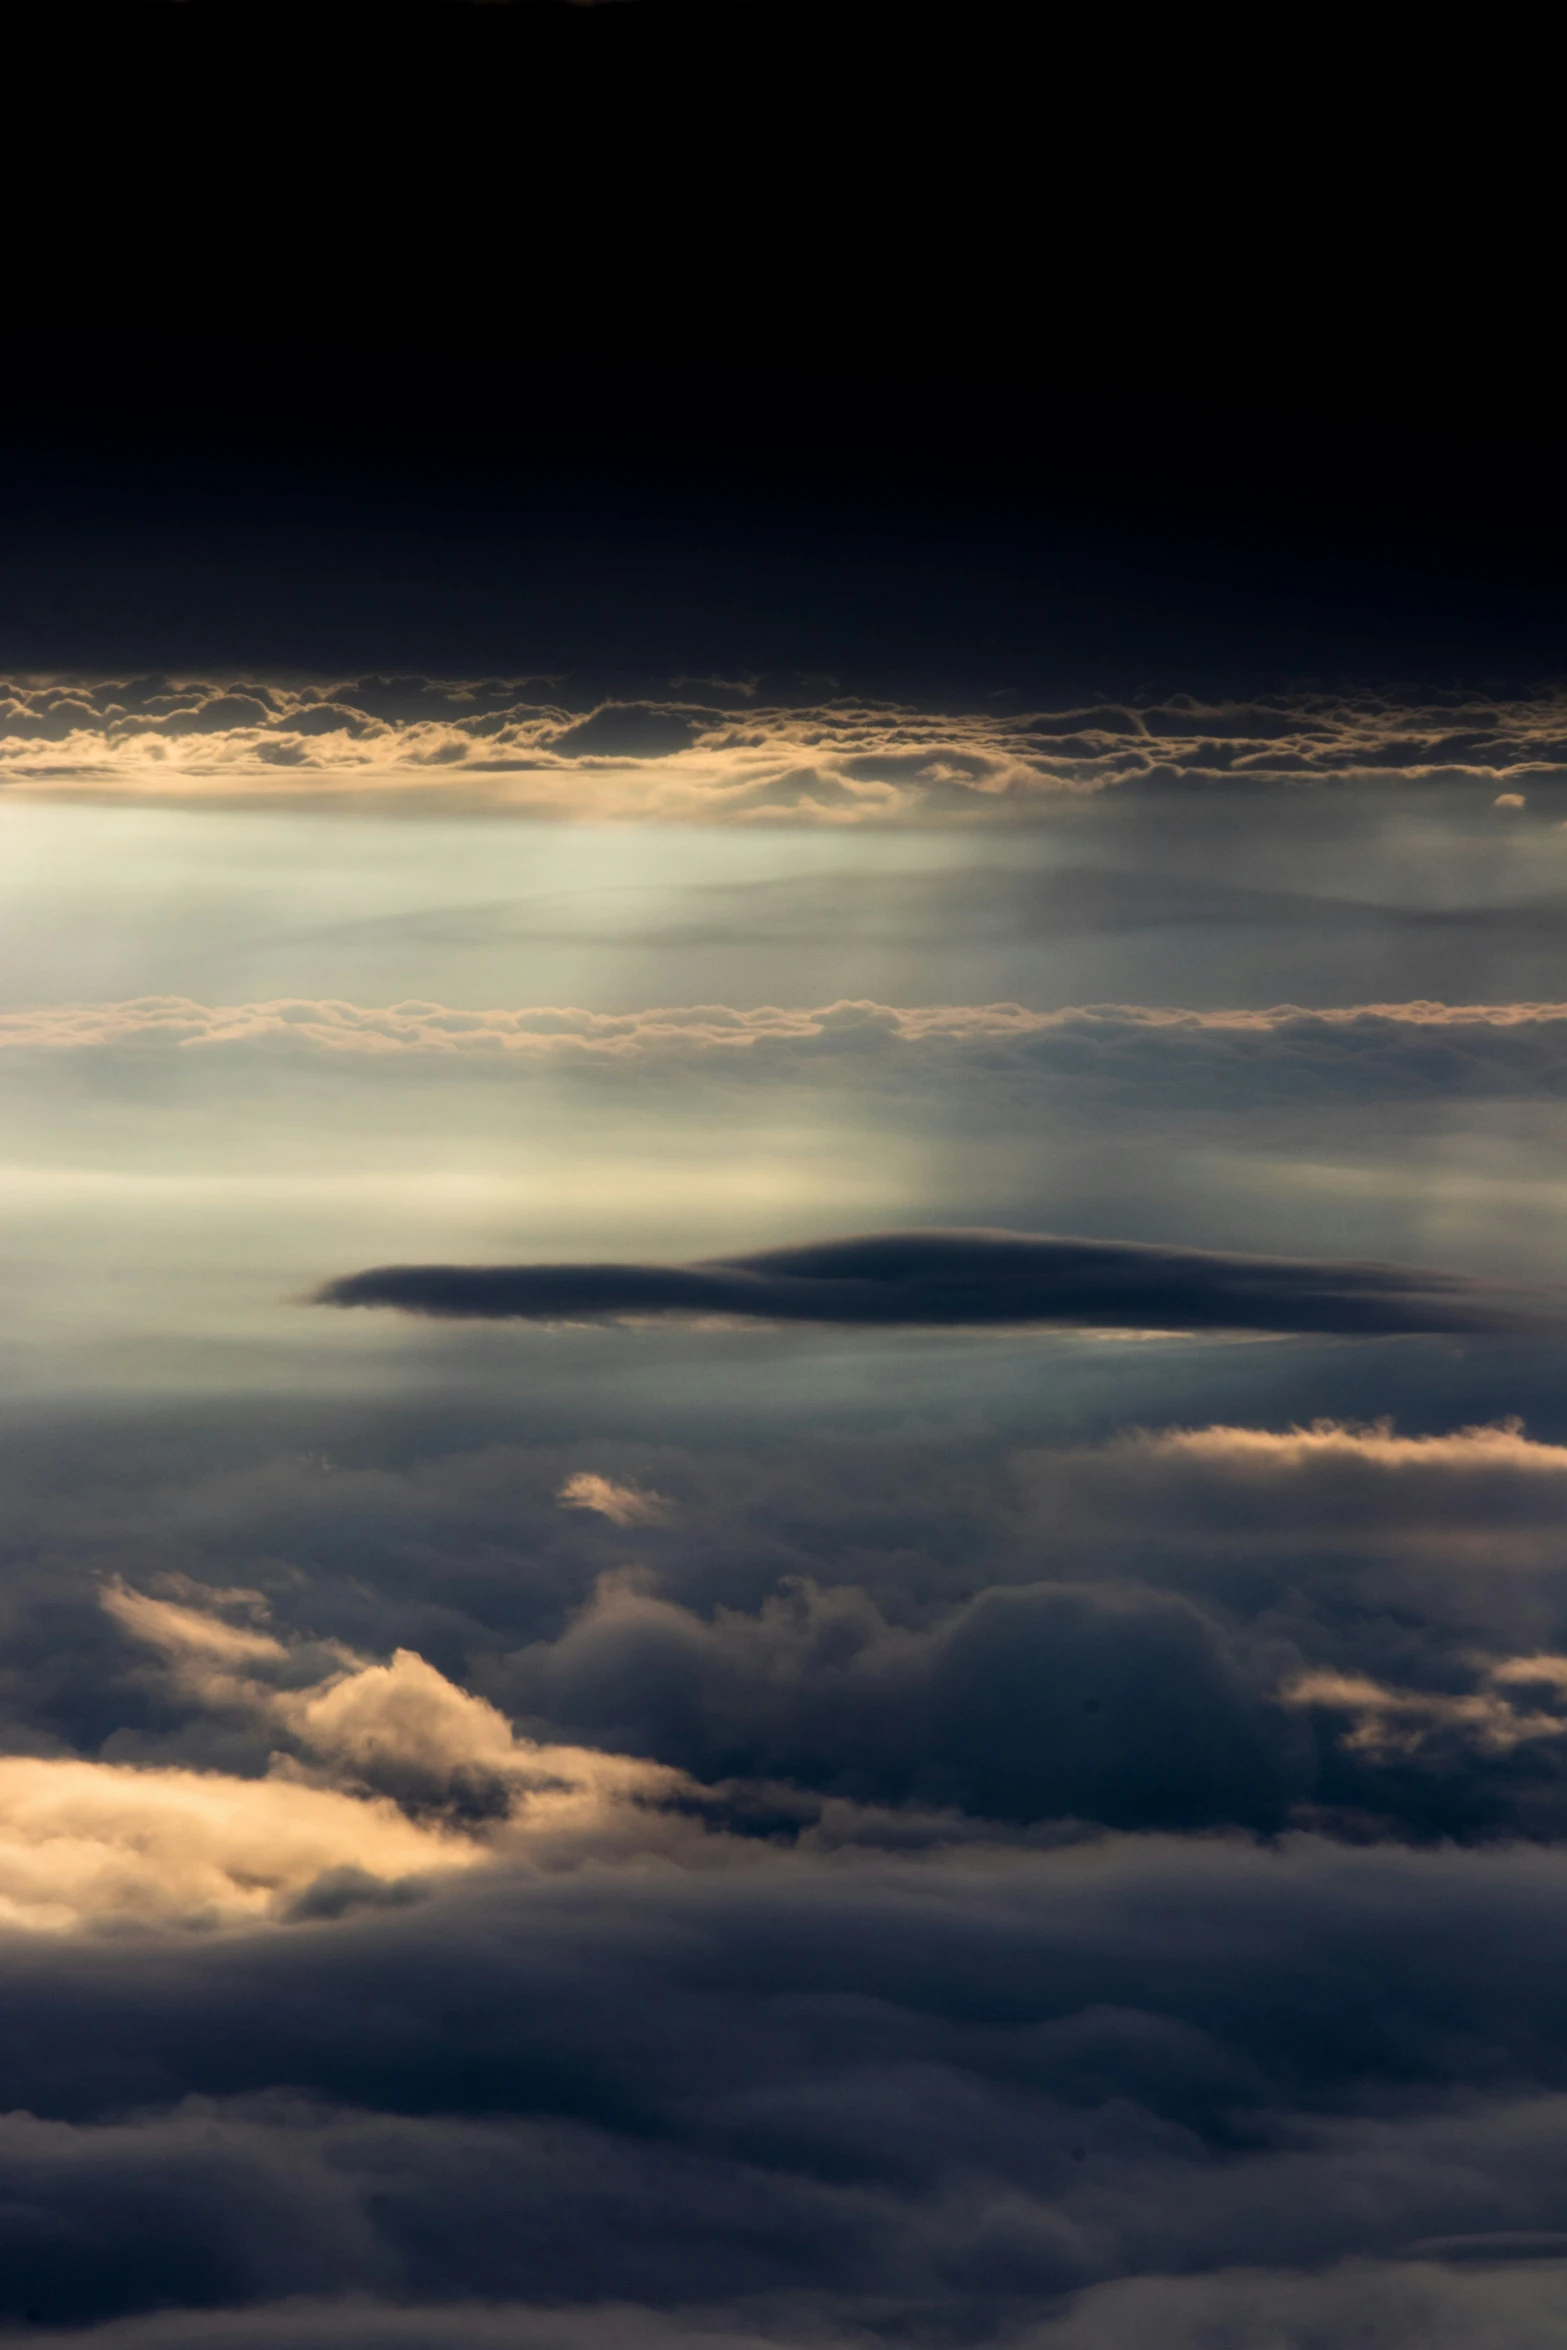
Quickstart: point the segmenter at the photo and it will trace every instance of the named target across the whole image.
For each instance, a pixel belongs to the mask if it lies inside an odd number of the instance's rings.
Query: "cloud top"
[[[1473,779],[1504,805],[1567,776],[1567,704],[1558,690],[1515,696],[1296,693],[1210,704],[1188,697],[1049,710],[936,712],[844,695],[814,702],[745,685],[632,699],[573,699],[558,680],[370,677],[312,685],[154,676],[114,680],[0,680],[0,775],[24,790],[268,800],[368,793],[399,801],[465,802],[540,817],[850,824],[917,819],[1015,819],[1041,800],[1135,786],[1173,791],[1204,784],[1255,790],[1315,783]]]
[[[1296,1259],[978,1229],[946,1229],[873,1234],[685,1265],[570,1263],[499,1266],[414,1265],[377,1267],[329,1281],[313,1302],[338,1307],[384,1307],[431,1318],[569,1321],[656,1316],[712,1316],[867,1327],[1041,1325],[1168,1330],[1213,1329],[1368,1336],[1515,1330],[1549,1326],[1545,1319],[1480,1283],[1447,1274],[1361,1262]]]

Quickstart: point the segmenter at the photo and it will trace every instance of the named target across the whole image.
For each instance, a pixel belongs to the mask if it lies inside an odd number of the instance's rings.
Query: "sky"
[[[1272,280],[1243,283],[1200,190],[1099,259],[1008,124],[1005,61],[977,40],[876,139],[770,6],[742,34],[637,4],[431,12],[366,113],[367,59],[323,47],[293,93],[287,190],[255,166],[279,135],[240,39],[191,9],[114,20],[82,74],[114,120],[91,270],[62,246],[0,406],[0,2342],[148,2350],[1434,2350],[1567,2343],[1567,1178],[1567,734],[1559,449],[1506,246],[1481,304],[1433,192],[1425,245],[1353,230],[1315,259],[1280,214]],[[902,194],[848,199],[835,172],[849,127]],[[982,171],[952,129],[965,80],[985,98]],[[694,43],[747,104],[712,108],[688,68]],[[350,170],[328,195],[314,132],[339,123]]]

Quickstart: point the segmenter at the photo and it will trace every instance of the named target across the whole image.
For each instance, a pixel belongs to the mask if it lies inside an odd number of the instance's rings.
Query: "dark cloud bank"
[[[714,2319],[791,2340],[864,2328],[962,2337],[1044,2321],[1044,2340],[1169,2340],[1146,2324],[1100,2337],[1062,2299],[1127,2276],[1186,2274],[1196,2342],[1246,2270],[1294,2271],[1333,2305],[1333,2262],[1345,2255],[1416,2270],[1403,2314],[1362,2339],[1414,2342],[1409,2316],[1442,2309],[1444,2248],[1525,2263],[1541,2326],[1560,2281],[1560,2171],[1567,2145],[1557,1950],[1567,1921],[1558,1870],[1535,1854],[1444,1860],[1299,1848],[1280,1855],[1149,1842],[1058,1860],[502,1884],[252,1942],[14,1954],[8,1973],[18,2111],[0,2135],[9,2199],[8,2291],[76,2324],[147,2304],[220,2305],[272,2294],[543,2305],[532,2324],[549,2340],[550,2307],[630,2303],[687,2336]],[[332,2338],[364,2343],[404,2338],[384,2317],[349,2308]],[[276,2311],[252,2339],[322,2339],[322,2317]],[[446,2307],[442,2340],[489,2342],[495,2319]],[[172,2314],[131,2339],[204,2338]],[[1267,2274],[1254,2282],[1253,2321],[1268,2310]]]
[[[1329,1332],[1371,1336],[1548,1328],[1547,1317],[1457,1276],[1368,1264],[1316,1261],[990,1231],[911,1231],[785,1248],[691,1265],[384,1266],[333,1280],[318,1292],[316,1302],[341,1307],[378,1306],[426,1316],[460,1319],[568,1320],[602,1316],[711,1315],[884,1327],[1058,1324],[1125,1329],[1233,1329],[1280,1333]]]

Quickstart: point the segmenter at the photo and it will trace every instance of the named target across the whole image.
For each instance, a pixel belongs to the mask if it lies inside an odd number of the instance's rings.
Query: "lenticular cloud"
[[[1367,1336],[1550,1328],[1549,1317],[1481,1283],[1440,1273],[1363,1263],[1292,1259],[981,1230],[949,1230],[880,1234],[678,1266],[609,1263],[505,1266],[388,1266],[340,1277],[318,1291],[315,1302],[340,1307],[384,1307],[433,1318],[553,1321],[648,1316],[717,1316],[872,1327],[1039,1325],[1173,1330],[1212,1329]]]

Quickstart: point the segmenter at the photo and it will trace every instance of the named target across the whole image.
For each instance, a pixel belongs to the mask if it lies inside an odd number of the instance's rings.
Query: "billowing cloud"
[[[1178,1330],[1191,1328],[1365,1335],[1546,1328],[1550,1317],[1458,1276],[1367,1264],[1229,1255],[1217,1252],[1000,1232],[951,1230],[876,1234],[687,1265],[388,1266],[342,1277],[323,1286],[315,1302],[340,1307],[384,1307],[435,1318],[564,1321],[607,1317],[722,1316],[880,1327],[1022,1325]]]
[[[695,1794],[679,1771],[614,1755],[519,1739],[493,1704],[457,1687],[415,1653],[400,1649],[386,1665],[289,1643],[117,1584],[104,1591],[104,1607],[127,1631],[161,1651],[181,1695],[202,1709],[252,1717],[281,1742],[262,1777],[51,1756],[0,1757],[0,1924],[46,1931],[133,1925],[192,1928],[330,1914],[365,1898],[391,1898],[432,1874],[507,1857],[559,1865],[620,1847],[659,1848],[658,1812]],[[685,1833],[677,1812],[665,1824],[665,1846]]]
[[[350,793],[402,805],[479,806],[538,816],[827,824],[944,820],[1016,820],[1044,801],[1112,790],[1268,789],[1321,783],[1472,782],[1494,799],[1559,785],[1567,773],[1567,722],[1559,692],[1524,697],[1285,694],[1243,702],[1170,699],[1050,710],[934,712],[849,696],[810,705],[745,691],[568,704],[544,681],[375,678],[288,687],[253,680],[13,680],[0,687],[0,771],[22,790],[263,801]]]
[[[751,1615],[724,1609],[708,1620],[651,1592],[637,1577],[609,1574],[561,1637],[508,1657],[495,1675],[519,1708],[616,1745],[679,1759],[726,1783],[754,1784],[784,1824],[790,1786],[889,1809],[878,1823],[804,1803],[794,1814],[811,1841],[962,1842],[964,1819],[990,1823],[991,1833],[1062,1821],[1134,1826],[1278,1825],[1317,1789],[1309,1744],[1268,1684],[1273,1657],[1182,1596],[1145,1588],[1048,1581],[987,1590],[920,1627],[889,1618],[863,1590],[794,1587]]]
[[[386,1664],[366,1660],[335,1643],[283,1642],[232,1627],[208,1611],[177,1605],[111,1583],[103,1594],[104,1609],[137,1638],[161,1651],[180,1691],[202,1706],[252,1715],[295,1749],[272,1756],[272,1772],[296,1781],[313,1773],[348,1794],[394,1799],[415,1815],[433,1814],[468,1828],[500,1822],[514,1842],[524,1833],[537,1851],[599,1825],[605,1809],[623,1802],[651,1806],[692,1793],[680,1773],[591,1749],[572,1749],[520,1738],[493,1703],[455,1685],[418,1654],[400,1647]]]

